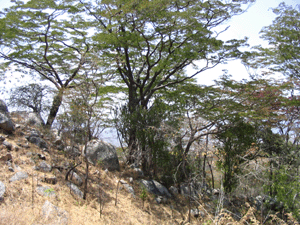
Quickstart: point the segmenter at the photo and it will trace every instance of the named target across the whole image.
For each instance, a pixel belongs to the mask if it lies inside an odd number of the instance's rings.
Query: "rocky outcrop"
[[[30,142],[38,146],[39,148],[44,149],[48,149],[48,145],[45,141],[45,140],[42,139],[42,135],[36,130],[32,130],[29,136],[25,136],[26,139]]]
[[[120,169],[119,162],[116,152],[116,150],[114,146],[106,142],[99,140],[92,140],[87,144],[86,155],[88,161],[94,165],[100,165],[105,169],[107,169],[111,171],[114,170],[118,170]],[[82,154],[84,155],[85,150],[84,148]]]
[[[68,187],[69,187],[73,194],[77,195],[78,197],[83,198],[83,193],[76,185],[71,182],[68,182],[66,183]]]
[[[6,105],[4,101],[0,99],[0,128],[9,133],[13,132],[15,129],[15,128],[14,124],[10,118],[8,110]]]
[[[164,186],[158,182],[154,180],[149,180],[149,181],[141,179],[143,180],[140,181],[142,185],[144,185],[148,192],[149,192],[156,195],[168,197],[171,197],[171,195],[165,186]]]

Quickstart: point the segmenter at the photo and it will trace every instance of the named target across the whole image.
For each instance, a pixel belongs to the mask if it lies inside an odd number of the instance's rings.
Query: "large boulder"
[[[19,123],[31,125],[38,126],[46,125],[45,124],[40,114],[36,112],[18,111],[14,111],[16,112],[12,112],[11,115]]]
[[[142,179],[140,182],[147,190],[149,192],[156,195],[160,196],[171,197],[171,195],[165,186],[164,186],[158,182],[154,180],[147,180]]]
[[[87,145],[86,152],[86,156],[89,162],[93,164],[94,165],[100,164],[102,167],[111,171],[114,170],[119,170],[120,168],[119,161],[117,156],[115,147],[112,145],[108,143],[101,140],[91,140]],[[85,157],[84,151],[85,153],[85,148],[83,148],[82,153]]]
[[[4,101],[0,99],[0,128],[10,133],[14,131],[15,129],[14,124],[11,119],[10,119],[8,110],[6,105]]]

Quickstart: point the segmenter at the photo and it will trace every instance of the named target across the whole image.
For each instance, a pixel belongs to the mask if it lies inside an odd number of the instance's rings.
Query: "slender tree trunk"
[[[50,111],[47,121],[46,126],[50,128],[52,125],[54,121],[59,110],[60,105],[61,107],[63,96],[63,89],[61,88],[57,94],[57,95],[54,96],[52,106],[50,110]]]

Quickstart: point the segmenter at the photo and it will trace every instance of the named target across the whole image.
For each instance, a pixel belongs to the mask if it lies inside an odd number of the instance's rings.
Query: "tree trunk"
[[[54,120],[55,120],[57,114],[59,110],[60,105],[61,107],[63,96],[63,89],[61,88],[57,94],[57,95],[54,96],[52,106],[50,110],[50,111],[47,121],[46,126],[50,128],[51,128],[52,125]]]

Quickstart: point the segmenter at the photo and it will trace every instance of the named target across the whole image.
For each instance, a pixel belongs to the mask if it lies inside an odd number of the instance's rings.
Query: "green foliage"
[[[221,144],[218,149],[218,154],[220,158],[218,162],[218,167],[224,171],[224,179],[223,183],[224,187],[226,193],[231,193],[237,184],[236,174],[237,175],[241,173],[239,165],[244,162],[249,155],[245,153],[256,143],[256,136],[255,127],[249,123],[245,122],[237,116],[234,120],[230,121],[226,130],[217,135],[217,139],[221,142]]]
[[[300,75],[300,70],[299,57],[300,53],[299,38],[300,30],[299,32],[300,22],[300,6],[297,4],[294,8],[285,4],[287,3],[281,2],[278,7],[273,9],[273,11],[277,16],[271,25],[265,27],[261,30],[262,38],[268,42],[270,46],[263,48],[262,46],[258,46],[255,48],[259,51],[253,53],[250,58],[247,58],[246,61],[255,67],[261,67],[267,69],[271,69],[271,71],[278,71],[282,73],[287,76],[296,77],[299,79]],[[270,71],[266,70],[264,71],[267,73]]]

